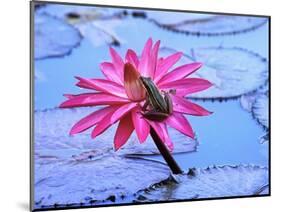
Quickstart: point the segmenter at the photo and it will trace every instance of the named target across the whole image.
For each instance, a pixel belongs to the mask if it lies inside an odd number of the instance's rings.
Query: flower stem
[[[165,144],[163,143],[161,139],[152,127],[150,129],[150,133],[152,138],[158,149],[161,154],[169,167],[171,170],[173,174],[179,174],[183,173],[183,172],[177,163],[172,156],[170,152],[167,148]]]

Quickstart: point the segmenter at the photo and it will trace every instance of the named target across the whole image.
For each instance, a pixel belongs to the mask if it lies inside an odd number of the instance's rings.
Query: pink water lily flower
[[[90,136],[94,138],[98,136],[115,123],[119,122],[114,138],[114,146],[115,150],[120,149],[127,141],[134,130],[135,130],[140,143],[145,142],[150,132],[150,127],[152,127],[161,139],[172,152],[173,144],[170,138],[167,130],[167,126],[174,128],[185,135],[194,138],[194,133],[190,124],[184,115],[203,116],[210,115],[209,111],[185,98],[190,94],[204,90],[208,88],[212,85],[209,81],[199,78],[186,78],[200,68],[202,64],[197,62],[174,67],[182,55],[181,51],[164,58],[158,56],[160,41],[158,41],[153,45],[152,39],[148,39],[140,56],[140,58],[131,48],[127,52],[124,60],[113,48],[110,48],[110,54],[113,62],[105,62],[101,63],[100,68],[106,79],[88,79],[80,77],[75,77],[79,80],[76,85],[83,88],[93,91],[76,95],[65,95],[68,99],[61,104],[59,108],[67,108],[93,106],[103,105],[106,106],[90,114],[79,121],[72,127],[70,134],[73,135],[94,127]],[[172,90],[170,94],[173,106],[173,111],[165,120],[159,121],[154,121],[144,118],[143,113],[143,106],[146,100],[146,90],[139,77],[150,77],[161,92],[168,92]]]

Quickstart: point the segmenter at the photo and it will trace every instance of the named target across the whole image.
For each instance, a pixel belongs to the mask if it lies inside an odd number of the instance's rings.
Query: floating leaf
[[[79,31],[70,25],[60,20],[45,14],[37,14],[36,12],[34,20],[34,55],[35,59],[41,59],[51,57],[57,57],[66,55],[70,53],[72,49],[76,47],[80,44],[81,38]]]
[[[123,9],[116,8],[112,9],[113,8],[99,7],[90,6],[76,5],[54,4],[48,4],[43,8],[39,8],[41,9],[37,12],[48,14],[54,17],[55,17],[66,20],[67,19],[72,19],[73,21],[76,19],[83,19],[86,21],[90,20],[103,19],[109,19],[115,17],[121,17],[125,15]]]
[[[269,107],[268,109],[269,101],[267,91],[265,91],[265,88],[261,88],[254,92],[241,96],[240,101],[242,108],[243,108],[247,111],[252,113],[256,121],[265,129],[265,133],[261,135],[259,139],[261,144],[269,141],[268,118],[269,120]],[[264,97],[266,96],[267,98]]]
[[[257,97],[258,97],[262,94],[268,93],[268,83],[265,84],[265,85],[260,88],[259,88],[255,91],[241,96],[240,101],[241,107],[247,111],[250,112],[252,112],[252,107]]]
[[[246,196],[264,194],[268,194],[267,185],[268,187],[268,169],[266,168],[255,166],[244,166],[226,166],[203,169],[190,169],[187,174],[179,175],[172,178],[171,177],[161,182],[151,186],[151,187],[142,191],[138,192],[138,201],[142,202],[165,201],[176,200],[197,199],[206,198],[233,197],[238,196]]]
[[[105,44],[119,46],[122,41],[122,39],[114,32],[114,28],[122,23],[121,22],[121,21],[117,19],[114,19],[110,20],[98,20],[90,22],[80,23],[75,24],[74,26],[79,29],[79,30],[83,36],[84,37],[88,39],[92,44],[93,46],[97,47]]]
[[[113,126],[101,135],[93,140],[90,135],[90,130],[73,136],[69,136],[70,129],[78,120],[100,108],[93,108],[89,107],[87,108],[63,109],[53,109],[42,111],[37,111],[34,118],[35,122],[35,152],[40,156],[56,157],[59,159],[68,160],[70,159],[79,160],[87,158],[92,159],[114,152],[112,142],[107,142],[114,139],[113,138],[116,126]],[[159,154],[159,153],[150,136],[145,143],[139,144],[138,139],[134,133],[130,138],[128,143],[116,153],[122,155],[128,154],[147,155]],[[169,129],[175,146],[174,153],[195,151],[198,143],[194,140],[181,134],[173,129]]]
[[[188,35],[205,36],[210,36],[233,35],[243,33],[254,30],[258,28],[267,23],[267,18],[258,17],[227,15],[214,15],[210,14],[190,13],[175,13],[160,11],[162,12],[150,11],[146,11],[146,17],[158,26],[171,31],[183,33]]]
[[[212,87],[204,91],[190,95],[191,98],[212,99],[219,99],[236,98],[240,96],[254,91],[266,83],[268,79],[268,64],[266,59],[257,54],[241,48],[209,47],[207,48],[199,48],[193,49],[188,53],[184,55],[179,64],[189,63],[196,61],[204,63],[202,67],[190,77],[197,77],[206,79],[214,84]],[[161,49],[161,55],[164,56],[175,52],[175,50],[170,48],[165,47]]]
[[[269,102],[268,95],[266,94],[260,94],[256,99],[253,105],[252,110],[253,116],[258,122],[260,124],[267,129],[268,129],[269,125]]]
[[[121,24],[120,18],[125,17],[124,10],[120,9],[113,9],[97,7],[82,6],[62,5],[49,5],[41,9],[39,13],[46,13],[53,16],[58,18],[72,25],[79,30],[83,37],[88,38],[94,46],[98,46],[106,44],[113,45],[120,45],[121,40],[115,32],[115,28]]]
[[[259,141],[260,139],[260,143],[264,143],[269,141],[268,121],[269,117],[269,111],[268,104],[269,106],[268,91],[268,84],[266,84],[266,85],[262,87],[255,91],[248,94],[242,95],[240,99],[240,103],[243,109],[247,111],[252,113],[256,121],[264,127],[265,131],[265,133],[264,134],[260,136]],[[261,98],[261,100],[258,99]],[[266,96],[267,98],[264,97]]]
[[[132,198],[134,193],[162,180],[167,178],[170,173],[169,168],[164,164],[148,160],[135,158],[131,159],[112,155],[109,157],[104,157],[97,160],[90,161],[68,162],[60,162],[48,164],[35,165],[35,202],[36,208],[45,207],[58,207],[83,204],[111,204],[117,199],[121,199],[129,196]]]

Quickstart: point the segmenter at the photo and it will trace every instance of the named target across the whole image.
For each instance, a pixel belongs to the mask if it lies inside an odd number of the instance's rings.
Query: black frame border
[[[30,44],[29,46],[30,60],[29,64],[30,72],[30,83],[29,90],[30,96],[29,107],[30,121],[29,119],[30,133],[30,139],[29,144],[30,150],[29,154],[30,168],[29,186],[30,192],[29,207],[30,211],[42,211],[65,210],[76,209],[99,208],[107,207],[126,206],[147,205],[152,204],[171,203],[190,202],[212,200],[238,199],[243,198],[267,197],[271,196],[271,129],[271,15],[242,14],[238,13],[214,12],[206,11],[195,11],[174,9],[154,8],[139,7],[119,5],[104,5],[100,4],[80,3],[76,3],[60,1],[52,1],[34,0],[30,0],[30,20],[30,31],[29,40]],[[128,9],[145,10],[158,11],[190,13],[213,14],[225,15],[234,16],[239,16],[260,17],[268,19],[268,68],[269,96],[269,126],[268,130],[269,134],[268,161],[269,193],[260,195],[245,195],[241,196],[221,197],[208,198],[194,199],[176,200],[168,201],[159,201],[144,203],[123,203],[117,204],[95,205],[65,206],[61,207],[47,208],[34,209],[34,157],[34,104],[34,38],[34,12],[35,4],[55,4],[64,5],[85,6]]]

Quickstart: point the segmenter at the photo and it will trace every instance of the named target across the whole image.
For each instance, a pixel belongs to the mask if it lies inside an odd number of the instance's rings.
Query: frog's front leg
[[[153,121],[160,121],[158,122],[165,120],[169,115],[169,114],[157,111],[152,110],[147,112],[146,112],[142,115],[146,118]]]

